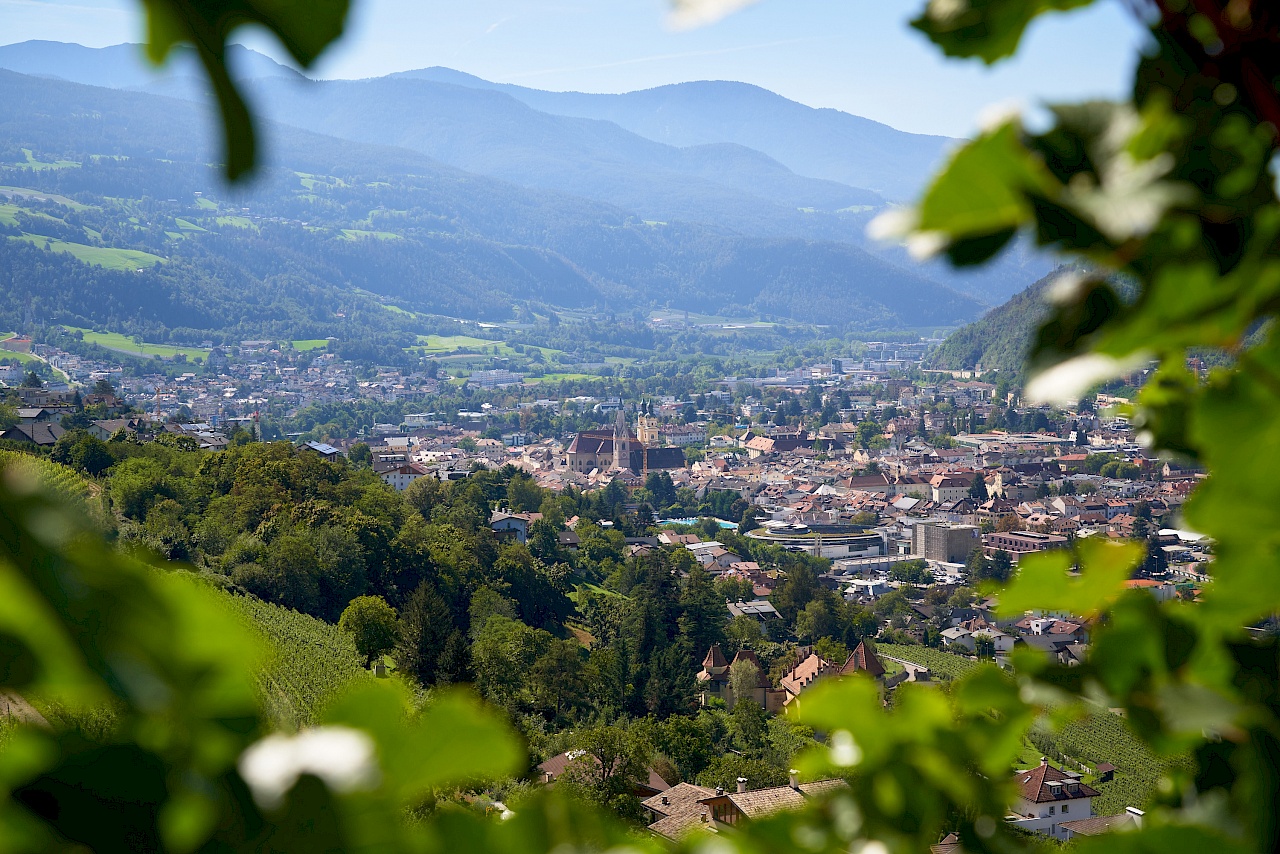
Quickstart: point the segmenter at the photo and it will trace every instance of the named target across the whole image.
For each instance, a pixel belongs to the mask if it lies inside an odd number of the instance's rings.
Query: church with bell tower
[[[571,471],[584,474],[594,472],[619,471],[631,474],[641,474],[653,470],[677,469],[686,466],[682,449],[653,447],[632,431],[628,423],[625,406],[618,408],[616,419],[612,429],[587,430],[577,433],[567,450],[567,464]],[[656,435],[656,429],[649,432]]]

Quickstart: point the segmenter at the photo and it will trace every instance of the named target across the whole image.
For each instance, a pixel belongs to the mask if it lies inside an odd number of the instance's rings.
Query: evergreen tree
[[[690,570],[680,597],[681,614],[678,621],[681,636],[693,657],[702,657],[713,644],[722,643],[725,639],[724,629],[728,615],[723,598],[717,594],[712,578],[702,566],[695,564]]]
[[[988,500],[989,495],[985,480],[981,472],[977,472],[974,476],[969,489],[969,497],[980,503]]]
[[[452,635],[455,631],[452,614],[447,604],[430,581],[423,580],[406,603],[401,614],[402,637],[395,651],[396,667],[412,676],[424,687],[435,684],[441,674],[441,660]],[[457,665],[453,662],[452,667],[456,676]]]

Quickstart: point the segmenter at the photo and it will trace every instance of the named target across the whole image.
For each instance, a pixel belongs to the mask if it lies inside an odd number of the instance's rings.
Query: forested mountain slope
[[[1014,246],[991,264],[959,274],[943,264],[921,264],[900,249],[867,242],[863,229],[889,198],[912,198],[932,173],[952,140],[903,133],[875,122],[833,110],[815,110],[754,86],[723,82],[696,82],[619,95],[542,92],[488,81],[447,69],[428,69],[369,80],[311,82],[262,55],[239,47],[231,58],[255,106],[273,119],[336,137],[412,149],[452,166],[517,184],[601,201],[653,222],[694,222],[719,232],[768,239],[834,240],[858,246],[889,264],[994,305],[1049,269],[1044,257],[1024,246]],[[188,57],[178,57],[159,72],[148,71],[135,44],[99,49],[43,41],[0,47],[0,67],[137,90],[208,104],[211,97]]]
[[[1045,297],[1047,288],[1054,281],[1055,273],[1039,280],[1004,304],[992,310],[980,319],[952,333],[929,358],[930,367],[946,369],[971,369],[979,366],[984,370],[1018,371],[1022,369],[1034,335],[1040,323],[1048,313]]]
[[[468,174],[404,149],[348,142],[279,125],[267,126],[267,164],[255,185],[240,191],[225,188],[208,149],[207,112],[191,102],[0,72],[0,187],[10,187],[0,219],[8,237],[0,247],[0,283],[17,303],[33,300],[50,315],[99,325],[138,315],[170,327],[262,329],[304,316],[330,335],[340,313],[348,325],[373,295],[414,310],[477,319],[506,319],[520,302],[626,311],[661,306],[705,312],[766,313],[808,322],[863,329],[952,324],[976,316],[980,303],[847,244],[788,239],[758,240],[695,223],[651,223],[617,207]]]

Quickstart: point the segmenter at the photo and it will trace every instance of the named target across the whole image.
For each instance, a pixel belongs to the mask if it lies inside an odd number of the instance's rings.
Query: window
[[[1056,810],[1056,806],[1050,806],[1048,810],[1048,814],[1052,816],[1053,815],[1055,815]]]
[[[1061,812],[1066,815],[1069,811],[1069,804],[1064,804],[1063,803]]]

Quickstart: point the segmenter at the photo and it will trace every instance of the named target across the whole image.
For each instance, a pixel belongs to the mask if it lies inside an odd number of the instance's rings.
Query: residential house
[[[66,431],[59,424],[50,422],[38,422],[34,423],[20,423],[0,433],[0,439],[33,444],[39,446],[53,446]]]
[[[655,820],[648,826],[652,833],[674,840],[680,840],[694,833],[716,833],[721,826],[732,826],[787,810],[800,809],[810,799],[847,786],[843,780],[825,780],[801,784],[794,770],[788,785],[749,791],[746,778],[738,778],[737,792],[729,793],[721,789],[709,789],[685,783],[643,801],[642,805]]]
[[[1092,799],[1101,793],[1080,782],[1080,774],[1062,770],[1049,764],[1047,759],[1042,758],[1039,767],[1016,772],[1014,781],[1019,793],[1007,819],[1010,824],[1023,829],[1047,835],[1060,841],[1065,841],[1072,831],[1061,828],[1062,821],[1077,821],[1093,818]]]
[[[399,465],[380,472],[379,477],[386,483],[399,491],[405,491],[409,485],[421,477],[427,476],[430,472],[422,465],[410,462]]]
[[[502,511],[495,511],[491,516],[490,525],[500,539],[513,539],[519,543],[526,543],[528,538],[529,530],[533,523],[543,518],[541,513],[513,513]]]

